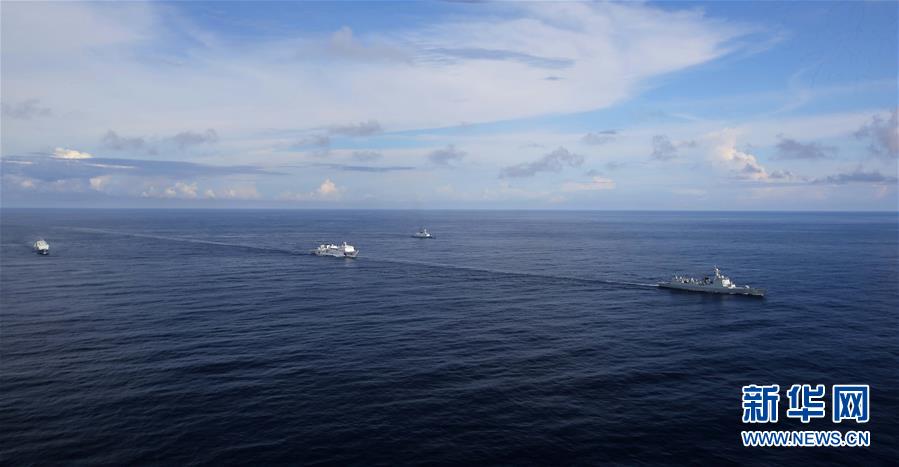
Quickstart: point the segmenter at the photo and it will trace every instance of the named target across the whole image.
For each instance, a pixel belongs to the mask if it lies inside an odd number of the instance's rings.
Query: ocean
[[[578,465],[829,463],[867,465],[895,463],[899,456],[899,215],[884,213],[218,210],[1,210],[0,222],[0,464],[19,466],[57,464],[157,465],[300,464],[377,465],[428,464]],[[817,419],[805,424],[786,417],[786,387],[806,384],[870,384],[870,423]],[[871,431],[870,448],[743,448],[739,432],[750,429]],[[708,275],[716,265],[737,283],[768,289],[766,298],[704,295],[658,289],[652,285],[675,274]],[[741,387],[752,383],[781,386],[780,422],[767,425],[742,424]],[[361,254],[354,260],[309,255],[319,243],[344,241],[356,245]],[[50,256],[34,255],[30,245],[40,237],[51,243]],[[410,238],[423,225],[438,238],[430,240]]]

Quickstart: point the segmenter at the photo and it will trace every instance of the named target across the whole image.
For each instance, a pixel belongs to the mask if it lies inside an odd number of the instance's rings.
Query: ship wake
[[[526,277],[609,285],[623,287],[650,288],[658,288],[658,284],[626,281],[579,277],[521,271],[515,271],[431,262],[408,260],[369,256],[357,258],[356,260],[409,265],[432,268],[466,271],[522,277]],[[305,250],[301,251],[289,249],[255,245],[250,245],[193,238],[128,232],[102,229],[74,227],[67,228],[67,230],[108,235],[112,235],[180,242],[245,249],[263,252],[306,256],[310,253]]]

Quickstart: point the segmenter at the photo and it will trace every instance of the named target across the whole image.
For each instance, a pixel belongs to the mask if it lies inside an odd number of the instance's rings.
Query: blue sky
[[[463,2],[201,3],[6,3],[2,6],[2,206],[149,207],[426,208],[833,210],[897,210],[897,62],[897,4],[893,2],[850,2],[472,3]]]

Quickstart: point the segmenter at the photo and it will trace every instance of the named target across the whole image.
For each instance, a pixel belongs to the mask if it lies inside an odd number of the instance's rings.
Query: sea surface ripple
[[[890,464],[899,458],[899,337],[899,219],[895,213],[739,213],[430,211],[2,210],[0,217],[0,463],[7,465],[86,464],[155,464],[166,465],[279,464],[646,464],[817,463]],[[862,429],[872,431],[871,448],[749,449],[740,444],[741,418],[740,389],[745,384],[871,384],[871,423],[854,427],[817,419],[806,425],[788,419],[759,429],[805,430]],[[765,299],[671,292],[653,285],[675,273],[706,274],[716,265],[738,282],[768,289]],[[346,240],[362,250],[357,260],[315,257],[308,252],[320,243]],[[40,237],[51,242],[50,256],[32,254],[30,244]],[[422,225],[438,236],[430,241],[410,237]]]

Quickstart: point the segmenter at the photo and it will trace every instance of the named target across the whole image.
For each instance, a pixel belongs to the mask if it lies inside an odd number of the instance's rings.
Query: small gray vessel
[[[700,279],[682,276],[674,276],[670,281],[657,283],[659,287],[673,289],[697,292],[724,294],[757,296],[763,297],[765,293],[765,289],[754,288],[747,286],[737,286],[727,277],[723,275],[717,267],[714,267],[714,278],[707,277]]]

